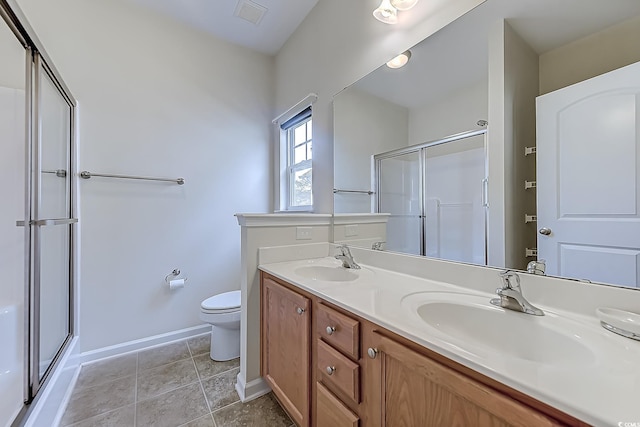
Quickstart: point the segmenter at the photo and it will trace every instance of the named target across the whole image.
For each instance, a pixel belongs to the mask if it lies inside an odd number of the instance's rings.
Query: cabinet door
[[[317,427],[359,427],[359,418],[344,405],[339,399],[334,396],[320,383],[316,383],[317,421]]]
[[[379,371],[379,383],[369,385],[377,388],[366,395],[380,400],[379,405],[371,405],[371,408],[379,408],[380,425],[384,427],[411,426],[431,427],[452,426],[534,426],[539,427],[560,425],[555,421],[524,405],[494,390],[392,340],[374,332],[368,341],[378,351],[374,361]]]
[[[264,278],[262,286],[262,374],[281,403],[298,426],[308,426],[309,422],[310,357],[310,326],[309,299],[296,293],[268,278]]]

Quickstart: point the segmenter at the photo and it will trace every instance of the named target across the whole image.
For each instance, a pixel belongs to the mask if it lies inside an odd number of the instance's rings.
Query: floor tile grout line
[[[210,404],[202,383],[202,379],[198,370],[194,359],[192,355],[192,362],[198,378],[198,382],[200,386],[201,391],[202,391],[205,402],[207,406],[208,411],[211,416],[213,421],[213,419],[212,412]],[[214,423],[215,425],[215,420]]]
[[[147,397],[146,397],[138,402],[136,403],[144,403],[157,398],[160,396],[177,391],[177,390],[199,383],[199,379],[198,381],[197,379],[192,381],[185,384],[180,385],[172,389],[166,390],[161,393]]]
[[[203,378],[203,380],[207,380],[212,378],[220,376],[233,370],[238,369],[239,369],[239,366],[235,366],[237,367],[234,367],[207,377],[205,378]]]
[[[205,402],[209,411],[209,415],[213,423],[213,427],[217,427],[217,424],[213,415],[210,404],[203,385],[201,376],[199,371],[195,362],[195,357],[202,354],[206,354],[206,352],[201,353],[197,355],[194,355],[191,349],[187,339],[187,346],[191,355],[192,361],[198,377],[199,384],[205,400]],[[216,375],[207,378],[212,378]]]
[[[244,403],[240,400],[238,400],[234,402],[226,405],[222,407],[218,408],[210,413],[212,413],[212,415],[216,412],[218,412],[231,406],[237,404],[242,404]]]

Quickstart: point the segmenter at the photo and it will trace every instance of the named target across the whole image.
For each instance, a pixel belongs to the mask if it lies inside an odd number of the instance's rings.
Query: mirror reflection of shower
[[[430,142],[374,155],[376,197],[375,212],[391,213],[387,225],[386,250],[429,256],[442,259],[486,265],[486,217],[487,213],[486,194],[486,169],[485,128]]]

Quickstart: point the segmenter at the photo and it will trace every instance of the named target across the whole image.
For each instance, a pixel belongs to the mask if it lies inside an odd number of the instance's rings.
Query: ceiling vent
[[[267,12],[267,8],[254,2],[250,0],[240,0],[237,5],[234,15],[256,25],[260,25],[259,24],[266,13]]]

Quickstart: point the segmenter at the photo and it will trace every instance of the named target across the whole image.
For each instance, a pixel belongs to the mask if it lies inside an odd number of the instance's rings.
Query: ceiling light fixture
[[[395,69],[400,68],[407,64],[408,62],[411,57],[411,52],[408,50],[404,52],[395,57],[386,63],[386,65],[390,68]]]
[[[373,16],[378,20],[384,23],[391,24],[397,24],[397,10],[391,4],[390,0],[382,0],[381,4],[373,12]]]
[[[392,6],[401,11],[408,10],[415,6],[417,4],[418,0],[390,0]]]

